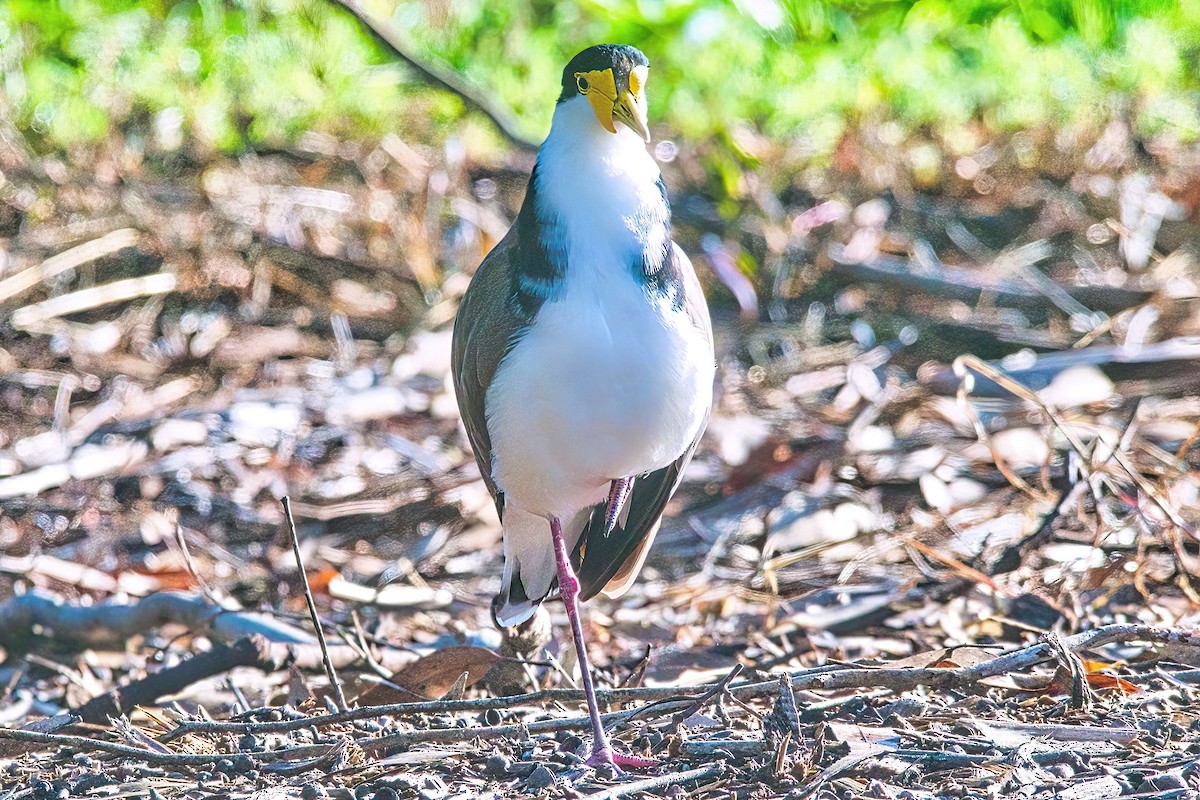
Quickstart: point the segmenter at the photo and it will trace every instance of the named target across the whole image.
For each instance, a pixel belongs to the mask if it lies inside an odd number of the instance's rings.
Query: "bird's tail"
[[[530,618],[541,603],[556,585],[557,569],[548,519],[531,514],[509,505],[504,509],[504,567],[502,585],[493,608],[496,621],[504,627],[516,626]],[[563,532],[569,552],[573,551],[592,510],[588,509],[569,521],[564,521]]]

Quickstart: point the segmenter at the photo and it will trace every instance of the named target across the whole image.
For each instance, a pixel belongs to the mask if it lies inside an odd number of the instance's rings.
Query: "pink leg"
[[[572,569],[563,536],[560,521],[552,516],[550,522],[556,557],[560,591],[570,624],[581,670],[583,684],[593,731],[593,741],[591,753],[586,763],[591,766],[608,765],[620,774],[619,766],[644,767],[656,765],[655,760],[615,752],[609,742],[601,720],[590,667],[587,655],[578,606],[579,582]]]

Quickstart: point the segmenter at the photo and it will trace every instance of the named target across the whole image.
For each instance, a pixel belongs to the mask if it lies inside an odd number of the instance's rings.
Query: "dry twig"
[[[307,604],[322,655],[322,662],[333,692],[336,705],[339,711],[346,711],[348,708],[341,684],[330,656],[322,625],[304,566],[297,533],[288,496],[283,496],[282,501],[291,544],[297,567],[304,589]]]
[[[622,798],[639,796],[643,794],[677,785],[719,778],[724,774],[727,768],[723,761],[703,767],[670,773],[617,786],[589,796],[593,800],[618,800]]]
[[[485,115],[509,142],[525,150],[537,150],[538,144],[520,133],[515,122],[508,113],[497,108],[460,77],[449,70],[425,63],[412,54],[401,42],[393,27],[369,15],[356,0],[334,0],[348,11],[384,48],[406,64],[424,80],[459,97],[467,105]]]
[[[262,614],[222,608],[199,596],[178,592],[157,593],[133,602],[109,601],[86,607],[66,604],[45,593],[35,591],[0,602],[0,641],[10,644],[29,639],[35,629],[42,629],[37,638],[54,638],[64,642],[77,642],[84,646],[121,643],[147,631],[169,624],[179,624],[195,631],[205,631],[218,639],[232,641],[256,634],[272,642],[303,645],[314,642],[310,636],[294,626]]]

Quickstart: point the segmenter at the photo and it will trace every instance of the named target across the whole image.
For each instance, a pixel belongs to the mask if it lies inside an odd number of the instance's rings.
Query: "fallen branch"
[[[620,785],[589,796],[592,800],[616,800],[627,797],[638,796],[648,792],[686,783],[718,778],[726,772],[726,766],[722,761],[701,768],[666,774]]]
[[[464,80],[449,70],[422,62],[405,47],[392,27],[368,14],[356,0],[334,0],[337,4],[346,9],[381,46],[406,64],[426,82],[456,95],[468,106],[484,114],[510,143],[525,150],[537,150],[538,144],[520,133],[515,122],[508,113],[496,108]]]
[[[1067,351],[1035,354],[1018,366],[1006,365],[1002,362],[980,362],[995,370],[1003,368],[1004,374],[1035,391],[1048,386],[1055,375],[1073,366],[1103,366],[1111,364],[1137,364],[1200,360],[1200,336],[1181,336],[1129,349],[1118,345],[1091,345]],[[935,394],[954,395],[961,381],[961,376],[952,365],[921,369],[919,382]],[[985,397],[1002,397],[1013,393],[981,370],[982,378],[976,381],[972,394]],[[1195,369],[1181,366],[1180,371]]]
[[[0,740],[9,740],[74,748],[82,752],[99,751],[164,766],[196,767],[208,765],[230,757],[231,753],[221,752],[202,754],[184,754],[158,751],[81,736],[38,732],[29,730],[0,728]],[[314,750],[330,750],[340,745],[310,745],[253,754],[254,759],[268,761],[285,761],[312,757]]]
[[[216,762],[229,756],[221,753],[205,754],[168,754],[141,748],[80,736],[36,732],[27,730],[0,728],[0,739],[75,748],[83,752],[100,751],[157,764],[172,766],[202,766]]]
[[[1046,641],[1022,648],[972,666],[952,668],[851,668],[818,675],[807,675],[803,672],[793,674],[793,688],[800,690],[824,690],[881,687],[897,692],[908,691],[922,686],[930,688],[966,688],[984,679],[1020,671],[1055,658],[1055,647]],[[1144,641],[1155,645],[1180,644],[1200,648],[1200,634],[1140,625],[1113,624],[1062,638],[1062,646],[1072,652],[1117,642]],[[729,691],[735,694],[740,687],[731,687]]]
[[[724,695],[729,685],[744,669],[743,665],[738,663],[711,689],[705,692],[688,707],[676,714],[672,721],[672,725],[681,725],[691,716],[699,711],[720,695]]]
[[[276,660],[280,653],[260,636],[243,638],[231,645],[217,644],[211,649],[167,668],[93,698],[74,711],[85,723],[107,724],[110,717],[120,717],[137,706],[154,704],[161,697],[177,693],[200,681],[229,671],[238,667],[254,667],[269,673],[283,668],[284,663]]]
[[[1055,658],[1055,649],[1045,641],[1006,653],[973,666],[950,668],[869,668],[828,665],[791,673],[793,690],[829,690],[879,687],[900,693],[922,686],[937,688],[961,688],[971,686],[984,679],[1020,671]],[[548,702],[578,702],[584,698],[580,690],[556,689],[503,697],[393,704],[351,709],[343,712],[269,722],[185,722],[159,738],[165,742],[189,734],[224,733],[276,733],[388,716],[401,717],[508,709]],[[460,741],[476,737],[515,735],[520,729],[535,733],[587,727],[587,716],[535,722],[527,726],[508,725],[406,732],[361,743],[365,747],[386,747],[394,744],[439,741]],[[1076,651],[1118,642],[1145,641],[1156,645],[1183,644],[1200,648],[1200,635],[1142,625],[1110,625],[1062,638],[1063,647]],[[596,697],[603,704],[643,701],[664,701],[660,710],[664,713],[688,708],[699,698],[721,687],[719,682],[687,688],[673,686],[599,690]],[[779,691],[777,679],[727,686],[726,693],[739,698],[767,697]],[[619,723],[639,713],[640,708],[604,715],[605,721]]]
[[[271,652],[265,661],[281,664],[291,663],[303,669],[322,668],[322,652],[311,635],[291,624],[269,614],[226,609],[201,596],[178,592],[157,593],[131,602],[110,600],[90,607],[67,605],[54,596],[36,591],[0,602],[0,642],[13,653],[28,650],[49,639],[80,647],[119,647],[133,637],[166,625],[179,625],[195,633],[202,632],[218,641],[235,642],[250,637],[260,637],[269,644]],[[329,646],[330,659],[339,668],[363,661],[362,652],[344,643]],[[412,661],[415,656],[407,651],[384,649],[377,654],[377,660],[385,669],[394,672]]]
[[[169,624],[178,624],[194,631],[204,631],[218,640],[233,641],[256,634],[272,642],[294,644],[314,644],[313,638],[302,630],[265,614],[225,609],[200,596],[176,592],[156,593],[132,602],[112,600],[86,607],[65,604],[56,597],[37,591],[11,598],[0,604],[0,640],[8,647],[25,640],[51,638],[66,642],[77,642],[82,646],[120,645],[132,637]]]
[[[909,259],[880,254],[868,264],[846,257],[844,246],[836,245],[829,249],[829,255],[835,266],[835,272],[857,280],[888,285],[933,295],[943,299],[956,299],[971,303],[977,302],[984,293],[998,302],[1026,306],[1030,304],[1059,305],[1063,296],[1090,308],[1116,313],[1145,302],[1150,298],[1151,292],[1113,287],[1074,286],[1064,287],[1052,283],[1058,291],[1053,293],[1047,291],[1048,278],[1035,286],[1030,283],[1027,275],[1024,280],[997,276],[996,271],[942,266],[935,270],[927,269]]]

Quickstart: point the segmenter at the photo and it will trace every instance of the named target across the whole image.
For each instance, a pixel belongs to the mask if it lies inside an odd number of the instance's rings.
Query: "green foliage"
[[[419,51],[458,70],[497,103],[512,108],[531,136],[545,134],[564,61],[588,43],[623,40],[643,48],[652,59],[652,117],[697,142],[710,137],[727,156],[710,162],[719,183],[734,173],[726,158],[748,156],[736,145],[738,130],[753,130],[817,156],[829,153],[848,124],[893,121],[906,130],[924,128],[948,138],[973,121],[1001,131],[1040,124],[1095,124],[1118,100],[1144,132],[1170,131],[1183,140],[1200,138],[1200,0],[637,0],[500,3],[483,0],[378,1],[369,10],[388,19]],[[51,149],[104,139],[111,125],[135,126],[155,148],[173,149],[186,139],[195,147],[224,150],[285,143],[312,129],[350,138],[395,131],[409,139],[437,139],[463,123],[461,102],[421,84],[377,46],[345,12],[326,0],[7,0],[0,9],[0,100],[40,147]],[[473,121],[466,129],[478,133],[488,127]]]

